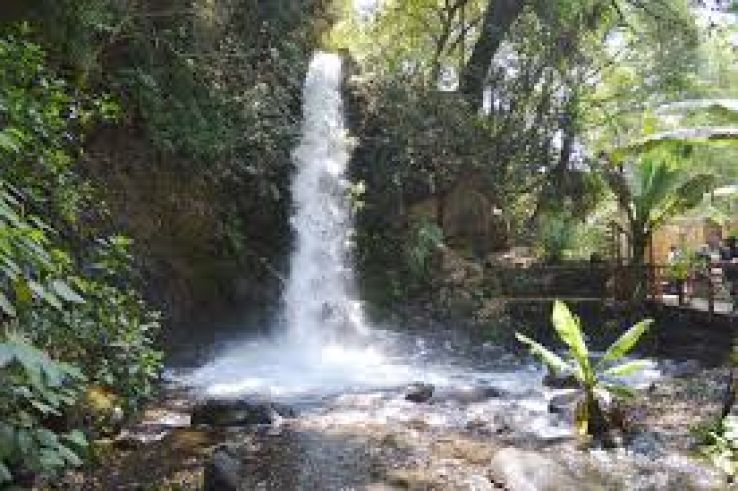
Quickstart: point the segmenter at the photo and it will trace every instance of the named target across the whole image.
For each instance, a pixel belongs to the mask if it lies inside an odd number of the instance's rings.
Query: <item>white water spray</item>
[[[282,396],[315,394],[371,385],[392,385],[408,380],[408,367],[389,364],[369,343],[356,343],[370,333],[364,321],[361,304],[355,297],[355,280],[350,255],[353,227],[346,174],[352,144],[345,125],[341,88],[343,76],[341,57],[319,52],[313,59],[304,85],[302,138],[293,155],[296,171],[292,186],[295,211],[291,221],[296,234],[296,245],[282,301],[284,329],[272,337],[235,345],[187,377],[185,382],[213,396],[230,396],[253,392]]]
[[[348,196],[349,184],[345,175],[350,156],[351,144],[345,125],[341,90],[342,80],[342,60],[334,54],[319,53],[313,58],[304,86],[302,139],[293,156],[297,171],[292,186],[295,211],[292,224],[296,234],[296,248],[291,261],[291,269],[284,293],[284,310],[289,333],[297,341],[314,346],[321,346],[366,332],[360,303],[354,298],[354,272],[351,265],[350,250],[353,229]]]

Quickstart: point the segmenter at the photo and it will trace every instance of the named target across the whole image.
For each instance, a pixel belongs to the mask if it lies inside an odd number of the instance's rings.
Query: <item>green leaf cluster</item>
[[[651,325],[653,320],[644,320],[636,324],[624,333],[609,347],[601,358],[597,359],[591,355],[586,345],[580,321],[562,301],[556,301],[552,312],[552,322],[558,336],[568,348],[569,358],[561,357],[553,351],[520,333],[516,333],[516,339],[529,347],[532,354],[538,357],[556,373],[573,375],[577,380],[584,395],[577,412],[575,424],[579,435],[601,436],[594,433],[602,428],[595,429],[593,419],[603,414],[600,406],[600,399],[610,399],[614,396],[630,396],[632,391],[627,387],[616,383],[612,379],[630,375],[644,368],[648,362],[641,360],[633,360],[615,364],[628,354],[636,345],[638,341]]]
[[[74,424],[69,416],[87,385],[102,386],[120,394],[128,409],[135,409],[151,394],[161,366],[161,357],[154,343],[159,329],[159,317],[143,302],[132,266],[129,239],[117,236],[107,238],[91,210],[105,211],[99,202],[93,208],[94,190],[75,167],[86,134],[94,124],[104,122],[116,109],[107,97],[89,95],[48,68],[44,52],[22,30],[0,37],[0,158],[3,164],[0,174],[0,329],[9,333],[0,337],[0,481],[21,483],[37,476],[51,476],[67,467],[80,465],[85,443],[79,424]]]
[[[699,448],[699,453],[710,461],[718,468],[730,476],[735,477],[738,473],[738,416],[730,414],[717,423],[696,431],[697,435],[701,439],[701,444]]]
[[[81,457],[87,445],[86,437],[78,430],[59,432],[47,428],[48,422],[63,417],[65,411],[75,403],[85,379],[79,369],[71,365],[51,360],[46,353],[36,348],[17,333],[9,332],[0,338],[0,485],[35,475],[52,476],[67,467],[82,465]]]

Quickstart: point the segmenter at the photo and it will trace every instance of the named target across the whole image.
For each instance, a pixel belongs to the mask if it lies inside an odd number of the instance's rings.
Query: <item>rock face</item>
[[[410,386],[405,396],[406,400],[417,403],[423,403],[428,401],[432,398],[435,387],[431,384],[421,383],[415,383]]]
[[[566,467],[541,453],[521,450],[510,446],[499,451],[493,456],[490,466],[491,476],[495,483],[504,485],[505,489],[512,491],[552,491],[584,489],[582,485]]]
[[[226,448],[220,448],[215,451],[205,466],[203,487],[204,491],[236,491],[241,489],[241,476],[244,469],[242,463],[235,457],[230,454]]]
[[[281,418],[294,418],[296,414],[292,408],[279,404],[268,402],[257,402],[242,400],[208,400],[196,405],[192,412],[191,425],[230,426],[267,425],[272,424]]]

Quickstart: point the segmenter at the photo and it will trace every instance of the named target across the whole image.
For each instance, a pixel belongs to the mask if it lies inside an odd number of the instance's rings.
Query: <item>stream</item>
[[[546,387],[542,382],[546,372],[539,364],[523,359],[461,331],[435,326],[429,329],[394,332],[375,329],[360,347],[328,346],[318,355],[304,352],[299,346],[277,337],[240,340],[202,366],[172,368],[168,375],[174,384],[186,388],[191,399],[234,398],[279,402],[294,409],[297,415],[266,427],[232,429],[223,439],[225,450],[244,463],[242,489],[328,489],[457,489],[462,490],[511,489],[728,489],[725,477],[700,460],[689,455],[688,436],[634,422],[632,435],[618,449],[582,449],[573,435],[571,415],[552,409],[552,401],[573,391]],[[661,359],[626,382],[645,393],[674,379],[682,364]],[[435,390],[427,402],[417,403],[406,400],[409,385],[419,382],[432,384]],[[526,466],[542,469],[538,478]]]

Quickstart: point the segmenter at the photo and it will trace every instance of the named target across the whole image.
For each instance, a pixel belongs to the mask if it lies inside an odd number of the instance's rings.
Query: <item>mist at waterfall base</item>
[[[341,394],[371,390],[393,390],[418,381],[431,383],[438,389],[489,384],[510,394],[524,394],[539,385],[544,372],[539,365],[524,364],[493,346],[456,339],[453,331],[408,333],[402,329],[384,330],[368,327],[361,304],[356,298],[351,256],[352,223],[346,172],[352,145],[345,126],[341,89],[342,84],[341,59],[335,55],[320,53],[313,58],[304,86],[302,137],[294,155],[296,171],[292,186],[294,206],[293,225],[296,237],[289,275],[284,287],[282,316],[269,337],[233,341],[203,366],[178,378],[204,396],[228,398],[253,395],[303,402]],[[537,394],[531,400],[545,409],[545,399]]]

